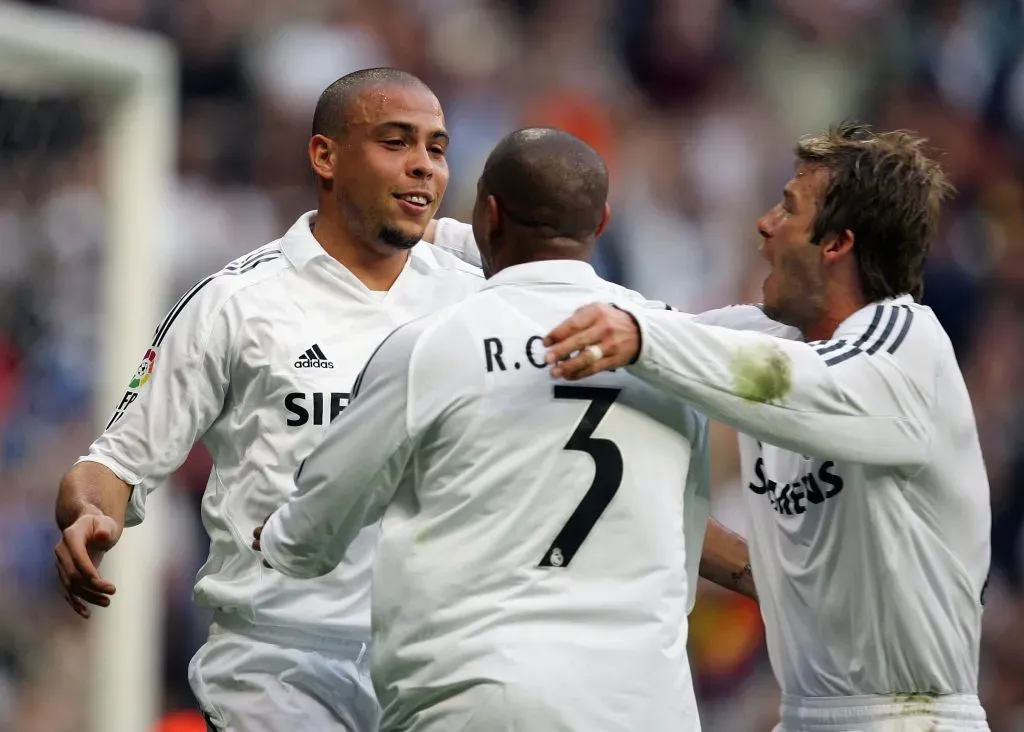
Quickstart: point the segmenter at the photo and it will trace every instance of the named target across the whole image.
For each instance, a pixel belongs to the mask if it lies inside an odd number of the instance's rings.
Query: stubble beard
[[[422,238],[422,234],[415,236],[410,235],[394,227],[384,225],[380,227],[377,236],[378,241],[387,246],[395,249],[404,251],[413,248]]]

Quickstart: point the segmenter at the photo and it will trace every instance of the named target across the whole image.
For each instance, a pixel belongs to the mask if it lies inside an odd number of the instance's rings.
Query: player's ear
[[[333,146],[327,137],[318,134],[312,136],[309,143],[308,152],[311,167],[320,180],[333,180],[334,175],[333,156]]]
[[[488,195],[486,201],[486,219],[488,231],[492,235],[501,231],[502,225],[502,212],[499,204],[494,195]]]
[[[851,230],[847,229],[843,229],[840,233],[824,238],[821,244],[822,257],[827,261],[836,261],[845,256],[852,256],[855,242],[855,236]]]
[[[602,234],[611,220],[611,210],[610,203],[605,202],[602,218],[595,232],[595,238]]]

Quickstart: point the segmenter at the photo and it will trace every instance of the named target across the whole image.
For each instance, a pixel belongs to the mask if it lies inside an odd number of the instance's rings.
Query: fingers
[[[585,353],[568,361],[557,364],[551,371],[552,378],[573,381],[580,380],[604,371],[615,370],[623,365],[623,360],[615,356],[606,356],[595,363],[588,360]]]
[[[72,596],[81,601],[94,605],[102,607],[108,607],[111,603],[110,595],[102,594],[84,586],[78,586],[73,589]]]
[[[576,350],[594,341],[583,341],[581,337],[582,333],[593,327],[597,322],[604,306],[596,304],[591,304],[578,309],[575,313],[552,330],[543,341],[545,347],[549,348],[549,362],[564,359]],[[574,343],[577,347],[572,347]]]
[[[72,609],[72,610],[85,619],[89,618],[91,613],[86,604],[72,593],[70,580],[59,559],[55,563],[59,578],[63,588],[62,594],[65,601]]]
[[[81,576],[84,580],[96,585],[97,589],[104,586],[113,587],[102,578],[91,557],[87,546],[88,538],[78,529],[77,524],[63,531],[62,541],[59,547],[63,547],[69,558],[74,572]]]
[[[609,305],[595,303],[582,308],[552,331],[543,342],[548,348],[545,361],[552,365],[551,376],[556,379],[578,380],[606,371],[626,366],[635,358],[639,348],[639,330],[633,315]]]
[[[61,541],[55,549],[55,556],[73,585],[87,587],[92,591],[104,594],[114,594],[115,586],[100,575],[93,561],[82,535],[72,527],[64,531]]]
[[[582,334],[587,339],[587,343],[562,360],[555,361],[550,356],[547,361],[553,364],[551,375],[553,379],[579,380],[606,370],[614,370],[627,364],[629,359],[624,355],[613,332],[598,325]],[[591,346],[597,346],[599,353],[595,353]],[[600,355],[599,359],[594,360],[595,355]]]
[[[261,552],[261,538],[263,526],[257,526],[253,532],[254,540],[251,547],[257,552]],[[261,561],[262,566],[268,569],[273,569],[269,563],[265,559]]]
[[[86,620],[92,615],[87,603],[103,607],[109,606],[111,601],[109,595],[114,593],[114,588],[112,584],[105,582],[99,587],[94,585],[77,570],[68,549],[63,543],[58,545],[55,551],[56,558],[55,565],[63,590],[63,596],[68,605],[78,614]]]

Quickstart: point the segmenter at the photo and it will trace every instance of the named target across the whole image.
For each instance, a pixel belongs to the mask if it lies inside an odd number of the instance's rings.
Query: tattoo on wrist
[[[730,574],[735,584],[740,584],[745,577],[748,576],[752,578],[752,571],[751,566],[748,562],[740,571],[735,571]]]

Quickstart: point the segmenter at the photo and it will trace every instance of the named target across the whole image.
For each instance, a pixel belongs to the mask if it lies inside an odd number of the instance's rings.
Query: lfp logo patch
[[[153,349],[148,349],[143,359],[135,373],[129,385],[129,389],[137,389],[144,385],[148,381],[154,370],[156,357],[156,351]]]

